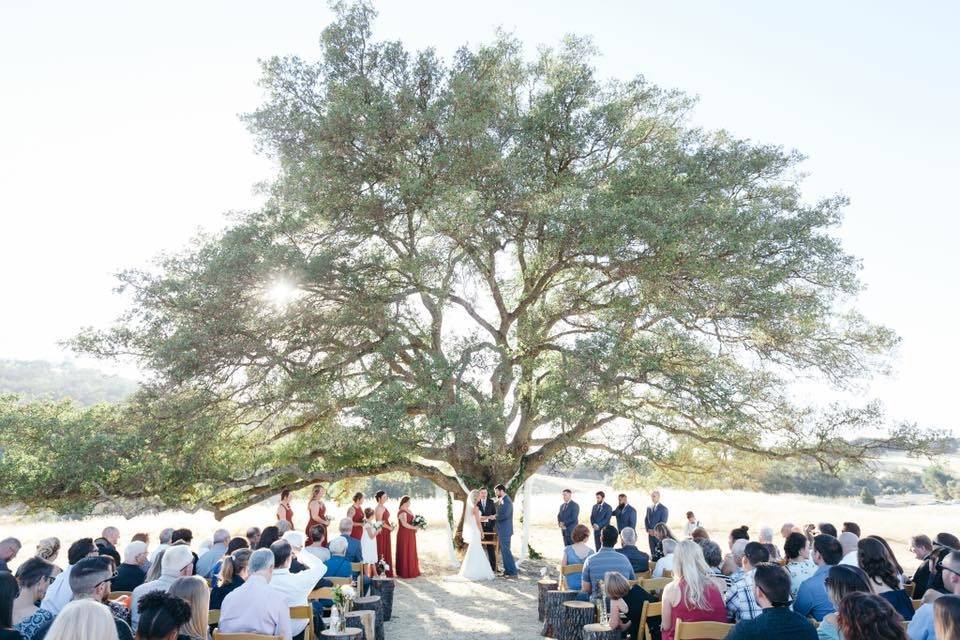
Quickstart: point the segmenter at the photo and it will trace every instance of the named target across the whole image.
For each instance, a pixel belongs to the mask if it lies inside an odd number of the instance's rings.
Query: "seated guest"
[[[261,535],[261,528],[253,526],[247,529],[246,534],[245,534],[248,542],[249,548],[252,550],[258,548],[259,539]]]
[[[13,626],[13,619],[12,615],[13,605],[18,592],[18,585],[16,580],[10,572],[6,569],[0,573],[0,640],[21,640],[22,636]]]
[[[52,580],[54,565],[38,557],[28,559],[17,568],[16,577],[19,593],[13,602],[12,619],[14,629],[19,631],[24,640],[41,639],[54,618],[52,613],[36,606],[36,603],[42,600],[47,589]]]
[[[70,578],[70,584],[74,600],[92,600],[98,603],[109,611],[111,611],[104,603],[110,593],[110,580],[113,573],[112,559],[108,556],[86,557],[73,567]],[[117,636],[121,640],[133,640],[133,635],[130,627],[125,621],[126,611],[123,611],[124,620],[113,614]]]
[[[177,545],[181,545],[185,546],[189,549],[191,547],[193,539],[193,534],[191,530],[187,528],[175,529],[171,535],[171,546]],[[196,569],[199,558],[198,555],[191,550],[191,554],[193,559],[192,566],[192,574],[190,575],[196,574]]]
[[[352,563],[358,563],[362,562],[362,552],[360,539],[352,537],[351,532],[353,528],[353,521],[348,518],[344,518],[339,521],[338,527],[340,534],[347,544],[347,549],[345,553],[346,559]]]
[[[896,568],[893,564],[885,547],[877,540],[870,538],[866,538],[859,541],[858,549],[858,564],[869,577],[875,593],[890,602],[900,615],[906,620],[912,619],[914,612],[910,596],[901,587]]]
[[[939,567],[942,560],[949,554],[952,549],[960,548],[957,544],[957,538],[951,534],[947,533],[938,533],[933,540],[933,545],[934,549],[929,557],[928,562],[930,573],[929,579],[927,585],[927,590],[932,590],[941,593],[948,593],[949,591],[945,586],[942,571]]]
[[[277,526],[267,526],[262,531],[257,544],[257,549],[269,549],[272,544],[281,538],[282,535]]]
[[[885,549],[888,559],[892,564],[895,569],[898,580],[902,586],[906,581],[903,568],[897,560],[894,551],[885,538],[878,535],[870,535],[865,538],[875,540],[881,543]]]
[[[844,555],[839,564],[843,565],[858,566],[858,548],[859,538],[854,534],[850,532],[845,532],[840,534],[838,541],[839,541]]]
[[[322,561],[325,562],[329,559],[330,555],[329,551],[324,542],[326,539],[326,527],[321,524],[316,524],[311,527],[309,533],[311,543],[304,550],[314,555]]]
[[[913,619],[909,622],[908,632],[911,640],[940,640],[935,634],[934,627],[933,602],[927,601],[915,612]],[[938,564],[938,571],[942,572],[944,587],[951,594],[960,595],[960,551],[951,551]],[[934,594],[928,593],[924,600],[932,600],[941,597]]]
[[[294,526],[289,521],[285,520],[278,520],[276,525],[279,534],[282,538],[282,535],[292,530]]]
[[[710,571],[710,576],[721,590],[722,593],[726,593],[729,589],[731,584],[730,578],[722,573],[721,566],[723,561],[722,552],[718,544],[710,540],[702,540],[697,543],[701,546],[705,561]]]
[[[850,532],[857,536],[859,540],[862,537],[861,530],[858,524],[853,522],[844,522],[842,525],[842,532]]]
[[[601,549],[585,559],[582,573],[580,593],[577,597],[582,600],[588,600],[594,586],[598,581],[602,581],[607,572],[618,572],[632,581],[636,579],[635,573],[629,561],[624,555],[617,552],[614,547],[619,536],[617,529],[609,524],[601,529]]]
[[[819,622],[827,614],[836,610],[828,598],[824,582],[831,567],[837,565],[843,556],[842,548],[838,540],[832,536],[825,534],[819,534],[814,539],[813,560],[817,567],[815,573],[801,583],[794,604],[794,611],[805,616],[811,616]]]
[[[73,543],[68,550],[68,566],[66,570],[57,575],[53,582],[47,590],[40,607],[56,616],[64,606],[73,599],[73,593],[70,588],[69,579],[74,565],[84,558],[99,555],[99,551],[91,538],[83,538]]]
[[[653,530],[653,537],[657,542],[652,559],[657,561],[664,556],[662,546],[663,541],[668,539],[678,541],[666,523],[661,522],[656,525]]]
[[[169,547],[174,529],[170,528],[164,528],[159,535],[159,546],[150,554],[149,561],[151,566],[155,565],[158,561],[158,555],[162,553],[165,549]],[[149,570],[147,580],[149,581]]]
[[[249,544],[246,538],[242,537],[233,537],[228,544],[224,556],[220,558],[214,566],[210,581],[211,588],[218,585],[224,559],[238,550],[249,548]]]
[[[227,552],[227,547],[230,540],[230,535],[228,531],[224,529],[217,529],[213,535],[213,542],[210,548],[199,557],[196,567],[196,574],[204,579],[208,579],[214,575],[214,568],[216,564]]]
[[[107,555],[114,559],[116,565],[121,564],[121,558],[116,546],[119,541],[120,533],[116,527],[110,526],[103,529],[101,537],[94,541],[98,549],[100,555]]]
[[[840,602],[837,613],[838,628],[844,640],[909,640],[901,617],[885,599],[877,595],[857,592],[848,595]]]
[[[84,599],[68,603],[57,616],[46,635],[44,640],[75,640],[80,639],[115,640],[132,637],[127,629],[127,636],[119,636],[117,632],[116,621],[106,607],[92,600]]]
[[[910,581],[914,586],[913,599],[922,599],[924,594],[927,589],[927,585],[930,578],[930,566],[928,560],[933,551],[933,546],[932,542],[928,536],[921,534],[910,539],[910,551],[920,563]]]
[[[649,556],[645,553],[639,550],[636,545],[637,539],[637,534],[635,528],[627,527],[620,530],[621,546],[618,550],[621,554],[625,555],[630,562],[635,572],[639,574],[649,570]]]
[[[796,527],[793,523],[787,522],[782,525],[780,530],[781,536],[785,542],[791,533],[795,531]]]
[[[723,564],[721,568],[724,574],[729,576],[731,584],[741,579],[743,575],[742,562],[746,546],[750,541],[743,539],[738,539],[732,544],[730,553],[725,556]]]
[[[209,609],[214,610],[221,608],[223,599],[231,592],[243,584],[247,576],[248,561],[252,552],[249,548],[240,548],[224,558],[218,578],[218,584],[211,589]]]
[[[706,529],[700,527],[696,527],[692,532],[690,538],[698,542],[702,540],[710,540],[710,536]]]
[[[758,542],[766,548],[771,561],[779,561],[781,558],[781,552],[773,543],[773,537],[774,533],[772,527],[765,526],[760,528],[760,532],[758,538]]]
[[[937,599],[934,604],[934,617],[936,638],[944,640],[955,640],[960,638],[960,596],[950,595],[946,595]]]
[[[741,578],[733,583],[725,598],[725,605],[728,617],[733,623],[742,620],[751,620],[761,615],[762,610],[755,597],[755,591],[754,576],[756,567],[769,561],[769,554],[764,545],[758,542],[748,542],[745,547],[741,566],[743,573]]]
[[[290,571],[291,562],[296,557],[289,540],[280,540],[271,545],[271,550],[274,554],[274,570],[270,584],[270,588],[284,596],[289,607],[302,606],[308,605],[308,597],[325,573],[327,568],[324,563],[311,554],[303,554],[303,558],[306,569],[295,574]],[[295,636],[303,632],[309,622],[305,619],[291,620],[291,633]],[[300,537],[301,549],[306,537],[304,533],[291,531],[284,535],[296,534]]]
[[[304,549],[306,542],[306,534],[296,531],[291,530],[284,533],[281,539],[289,544],[292,550],[292,558],[289,570],[291,574],[296,574],[308,571],[310,566],[309,563],[303,563],[299,559]],[[274,578],[274,582],[277,576],[275,571]]]
[[[130,608],[132,616],[132,626],[136,629],[138,621],[138,605],[140,598],[153,591],[167,591],[170,587],[179,577],[193,575],[193,555],[188,546],[180,544],[174,544],[165,550],[160,560],[160,577],[153,581],[146,582],[134,589],[131,598]]]
[[[684,529],[685,536],[692,538],[695,530],[703,528],[692,511],[688,511],[686,514],[686,523]]]
[[[316,587],[330,587],[334,584],[328,579],[336,577],[352,577],[351,563],[344,555],[347,551],[347,542],[342,535],[329,541],[329,548],[331,555],[330,559],[326,562],[326,572]],[[329,607],[333,604],[331,600],[327,599],[323,599],[317,601],[321,607]]]
[[[40,558],[50,563],[55,563],[59,553],[61,545],[60,539],[56,537],[48,537],[40,540],[37,544],[36,557]]]
[[[644,603],[655,601],[648,592],[638,585],[631,586],[624,576],[616,572],[607,574],[605,584],[606,592],[610,602],[609,625],[611,629],[622,629],[621,637],[625,640],[642,640],[645,631],[640,628],[640,620]],[[653,637],[659,637],[659,619],[650,617],[649,621]]]
[[[835,537],[833,538],[838,538],[838,533],[836,528],[833,524],[829,523],[818,523],[817,528],[821,534],[829,535]]]
[[[784,554],[787,561],[785,567],[791,577],[791,598],[795,600],[800,584],[816,572],[816,566],[810,558],[810,545],[805,535],[798,532],[790,532],[784,544]]]
[[[566,547],[561,558],[561,567],[576,565],[582,565],[588,557],[595,553],[594,549],[585,542],[590,539],[590,530],[585,524],[577,524],[571,535],[572,544]],[[581,572],[565,575],[564,578],[568,590],[580,591],[582,570]]]
[[[207,640],[209,625],[209,608],[210,592],[206,580],[198,576],[179,577],[170,588],[169,594],[187,604],[190,612],[188,619],[181,622],[179,629],[178,640]],[[144,621],[141,616],[141,627]],[[144,608],[141,600],[141,610]]]
[[[825,586],[828,597],[832,605],[837,608],[844,597],[853,592],[873,593],[868,576],[860,567],[846,565],[838,565],[830,568],[825,581]],[[837,623],[837,612],[826,614],[817,629],[820,640],[842,640]]]
[[[745,540],[739,546],[741,550],[749,540],[748,527],[743,525],[730,531],[728,538],[728,546],[730,553],[725,557],[723,567],[722,567],[724,574],[731,575],[739,570],[740,560],[733,556],[734,545],[740,540]]]
[[[111,583],[111,591],[131,591],[145,582],[145,574],[143,567],[147,561],[148,555],[146,543],[135,541],[127,545],[124,551],[124,562],[117,567],[117,575]]]
[[[720,590],[711,578],[700,545],[691,540],[679,542],[675,554],[673,581],[664,589],[662,601],[661,630],[663,640],[674,640],[675,626],[676,619],[686,622],[709,621],[726,622],[727,617],[723,599]]]
[[[760,563],[754,567],[754,592],[753,597],[762,610],[761,614],[753,619],[742,619],[727,636],[727,640],[764,640],[768,638],[775,638],[779,640],[817,640],[817,632],[808,619],[792,611],[789,606],[791,601],[790,593],[791,577],[783,567],[772,563]]]
[[[190,604],[180,597],[161,591],[155,591],[145,595],[139,603],[137,640],[187,640],[191,636],[181,635],[180,629],[191,621],[192,611]],[[184,579],[201,579],[192,576]]]
[[[674,558],[674,554],[678,541],[668,538],[661,541],[661,547],[663,555],[656,565],[652,573],[652,578],[659,578],[664,577],[664,571],[673,571]]]
[[[257,549],[250,557],[248,569],[248,578],[244,584],[227,595],[224,599],[220,609],[219,631],[223,633],[253,633],[271,636],[281,636],[288,640],[292,637],[291,633],[289,608],[283,595],[269,587],[273,572],[274,554],[268,549]]]

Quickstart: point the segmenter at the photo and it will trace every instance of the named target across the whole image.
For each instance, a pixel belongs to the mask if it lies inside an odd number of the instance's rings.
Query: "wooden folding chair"
[[[582,573],[583,568],[583,564],[574,564],[572,565],[566,565],[561,568],[562,585],[561,586],[562,589],[566,589],[568,588],[566,576],[578,573]]]
[[[664,570],[663,574],[662,575],[663,578],[672,578],[674,573],[670,570]]]
[[[640,581],[640,586],[649,593],[662,592],[665,587],[672,582],[672,578],[654,578]]]
[[[647,571],[641,572],[636,572],[636,580],[641,580],[650,579],[652,575],[652,572],[649,568]]]
[[[685,622],[682,620],[677,620],[677,627],[673,635],[674,640],[723,640],[734,626],[725,622]]]
[[[911,582],[912,583],[905,584],[904,589],[908,596],[912,599],[915,591],[915,584]]]
[[[684,623],[681,619],[677,619],[674,637],[677,640],[724,640],[733,628],[733,624],[714,622],[692,622]]]
[[[217,630],[214,630],[213,635],[213,640],[284,640],[283,636],[274,636],[250,633],[222,633]]]
[[[357,590],[359,595],[363,595],[364,591],[365,570],[367,565],[361,562],[359,563],[351,563],[351,571],[358,574],[357,581]]]
[[[309,604],[290,607],[290,616],[291,620],[307,620],[307,625],[304,631],[303,640],[315,640],[316,636],[314,625],[313,607]]]
[[[335,586],[339,586],[352,585],[352,578],[346,577],[330,577],[326,578],[329,582]]]
[[[652,640],[652,633],[649,626],[648,619],[654,617],[658,617],[662,615],[662,602],[655,602],[645,601],[643,605],[637,636],[638,640],[642,637],[645,640]]]
[[[911,601],[914,609],[915,611],[919,609],[923,604],[923,600],[921,599],[912,599]]]
[[[215,626],[219,624],[221,611],[218,609],[213,609],[208,611],[208,625]]]

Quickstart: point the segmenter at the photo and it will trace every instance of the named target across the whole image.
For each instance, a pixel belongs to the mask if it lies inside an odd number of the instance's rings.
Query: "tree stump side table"
[[[550,579],[542,579],[538,581],[538,621],[543,622],[545,617],[546,603],[546,595],[548,591],[558,589],[558,581]]]
[[[549,590],[546,595],[545,615],[540,635],[551,638],[556,638],[558,630],[562,622],[563,610],[563,603],[567,601],[572,600],[576,597],[577,592],[570,590]]]
[[[362,634],[362,630],[354,628],[348,628],[343,631],[338,631],[331,629],[327,629],[321,632],[320,637],[326,640],[359,640]]]
[[[353,599],[353,607],[358,610],[367,610],[374,611],[376,616],[375,631],[375,640],[384,640],[384,629],[383,622],[384,620],[382,602],[380,596],[367,596]]]
[[[584,626],[582,634],[582,640],[621,640],[622,636],[620,629],[612,630],[608,626],[600,623],[592,623]]]
[[[371,588],[370,594],[380,596],[383,609],[383,621],[391,621],[395,587],[396,582],[392,579],[384,577],[375,577],[370,580]]]
[[[556,636],[558,640],[582,640],[582,634],[583,626],[596,622],[596,608],[592,602],[586,602],[578,600],[571,600],[563,602],[562,609],[562,618]]]

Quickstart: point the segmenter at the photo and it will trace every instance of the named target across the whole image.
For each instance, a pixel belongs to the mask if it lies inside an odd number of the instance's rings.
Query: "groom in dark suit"
[[[504,577],[517,576],[517,569],[511,549],[511,540],[513,533],[513,507],[512,502],[506,491],[505,486],[501,484],[494,489],[499,500],[499,506],[496,511],[495,522],[504,570]]]
[[[494,501],[489,499],[486,488],[480,488],[478,495],[479,500],[477,504],[481,517],[481,521],[483,533],[492,533],[496,531],[496,524],[495,518],[497,511]],[[496,550],[494,545],[489,544],[484,545],[493,572],[497,572]],[[485,538],[483,542],[488,542]]]

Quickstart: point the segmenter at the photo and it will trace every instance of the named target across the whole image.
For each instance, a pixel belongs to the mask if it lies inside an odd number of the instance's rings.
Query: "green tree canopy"
[[[338,5],[338,18],[323,31],[319,60],[279,56],[263,62],[264,105],[246,118],[261,148],[280,164],[265,207],[239,217],[231,227],[161,260],[156,271],[127,271],[119,277],[135,301],[116,328],[86,332],[74,341],[79,351],[104,357],[132,356],[155,377],[135,405],[142,424],[188,427],[199,451],[213,457],[229,450],[231,464],[207,463],[178,477],[184,464],[173,456],[169,496],[186,496],[227,515],[285,487],[386,472],[408,472],[461,495],[463,486],[505,482],[511,491],[556,457],[585,451],[615,456],[633,465],[698,465],[684,455],[692,446],[718,456],[763,455],[831,461],[864,458],[880,440],[849,442],[844,438],[880,424],[873,407],[819,413],[791,404],[784,389],[796,377],[816,377],[841,389],[878,371],[897,338],[847,308],[859,289],[857,260],[845,252],[834,234],[845,199],[803,200],[798,185],[799,153],[690,126],[691,98],[635,78],[624,82],[600,78],[592,64],[597,52],[587,39],[572,37],[527,59],[518,40],[507,35],[443,61],[431,50],[410,52],[400,43],[374,40],[369,4]],[[105,489],[130,498],[156,493],[151,485],[121,481]],[[885,444],[921,445],[894,432]]]

